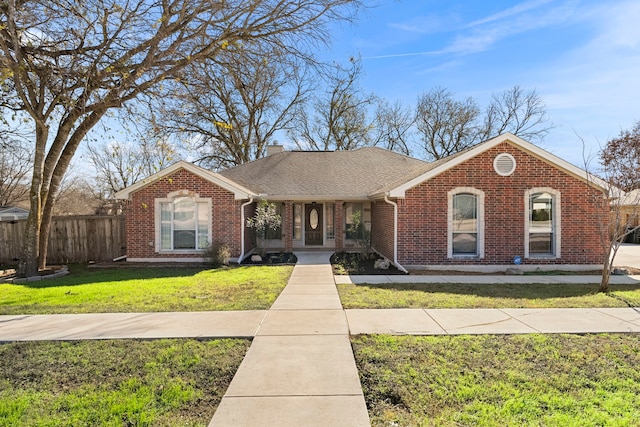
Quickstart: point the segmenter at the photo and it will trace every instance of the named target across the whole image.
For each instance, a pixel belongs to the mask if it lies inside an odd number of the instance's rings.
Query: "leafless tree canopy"
[[[368,109],[376,103],[377,98],[372,94],[364,94],[359,87],[359,78],[362,72],[360,59],[352,58],[348,67],[337,65],[333,68],[333,72],[327,76],[327,82],[325,92],[313,102],[313,111],[311,112],[304,106],[298,110],[297,119],[297,128],[290,134],[300,148],[312,150],[349,150],[371,144],[372,121],[368,117]]]
[[[21,140],[14,139],[12,140],[4,140],[5,147],[0,148],[0,207],[15,205],[17,203],[26,201],[29,189],[28,176],[31,169],[31,164],[29,152]]]
[[[534,89],[526,91],[517,85],[498,94],[494,93],[485,113],[484,122],[480,139],[485,140],[507,132],[511,133],[531,142],[538,142],[544,139],[551,127],[548,121],[545,104]]]
[[[494,94],[483,116],[477,102],[471,97],[458,101],[449,90],[439,87],[425,93],[418,98],[416,117],[416,125],[422,141],[422,149],[428,159],[439,159],[461,151],[478,143],[506,132],[510,132],[532,142],[542,141],[552,126],[548,121],[545,105],[535,90],[525,91],[517,85],[498,94]]]
[[[411,148],[413,133],[413,128],[415,121],[415,116],[410,109],[406,108],[398,101],[392,104],[385,100],[380,100],[375,113],[374,140],[373,144],[394,151],[407,155],[411,154]]]
[[[267,145],[278,131],[289,129],[295,107],[304,101],[309,89],[309,80],[306,76],[307,68],[304,61],[281,50],[263,46],[261,50],[253,47],[251,52],[244,49],[219,55],[215,61],[210,60],[190,66],[181,80],[171,86],[171,94],[155,105],[155,129],[187,140],[188,147],[197,154],[196,162],[213,169],[219,169],[242,164],[263,156]]]
[[[112,202],[114,197],[115,193],[133,184],[139,180],[151,175],[168,166],[179,159],[179,155],[170,144],[163,141],[151,142],[145,141],[139,144],[127,144],[114,142],[109,144],[87,145],[87,158],[94,167],[97,175],[95,181],[96,185],[93,190],[94,195],[99,199],[105,202]]]
[[[600,154],[600,158],[603,166],[608,176],[610,176],[614,184],[626,191],[628,191],[640,188],[640,120],[638,120],[631,129],[621,131],[618,137],[609,140]]]
[[[220,2],[205,0],[140,0],[30,1],[8,0],[0,5],[0,65],[10,84],[10,94],[2,98],[5,107],[24,112],[32,125],[34,158],[30,194],[30,214],[20,268],[21,274],[35,274],[39,255],[44,266],[46,238],[54,200],[62,179],[78,147],[86,135],[110,109],[119,107],[159,86],[162,82],[177,78],[186,67],[207,58],[214,58],[225,51],[259,40],[261,45],[270,44],[293,53],[309,48],[314,42],[328,37],[326,23],[332,20],[349,18],[358,2],[353,0],[231,0]]]
[[[470,97],[460,101],[454,99],[453,93],[444,88],[438,87],[419,96],[416,111],[416,126],[419,131],[427,157],[437,160],[463,150],[479,142],[479,130],[477,122],[480,110],[475,100]]]

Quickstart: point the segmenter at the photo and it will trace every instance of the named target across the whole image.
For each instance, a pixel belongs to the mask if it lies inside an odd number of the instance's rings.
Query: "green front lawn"
[[[552,308],[613,307],[640,306],[640,285],[611,285],[609,294],[597,292],[598,285],[590,284],[452,284],[445,283],[426,284],[355,284],[338,285],[338,291],[344,308]]]
[[[373,426],[602,426],[636,426],[640,416],[640,334],[620,335],[542,335],[422,337],[362,336],[351,338],[371,421]]]
[[[208,424],[249,346],[251,341],[222,339],[201,341],[191,340],[166,340],[138,341],[132,340],[65,342],[37,342],[6,344],[0,345],[0,426],[204,426]]]
[[[0,314],[44,314],[110,312],[139,312],[245,310],[268,309],[286,285],[293,266],[262,266],[234,267],[206,270],[199,268],[169,267],[130,267],[89,269],[83,266],[72,266],[69,276],[24,284],[0,284]]]

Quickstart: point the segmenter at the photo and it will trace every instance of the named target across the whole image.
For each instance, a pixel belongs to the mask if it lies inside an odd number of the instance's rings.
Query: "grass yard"
[[[597,293],[598,284],[497,284],[493,285],[479,284],[413,284],[355,284],[338,285],[338,291],[344,308],[567,308],[640,306],[640,285],[610,285],[611,293]]]
[[[64,277],[18,285],[10,284],[0,284],[0,314],[50,314],[106,312],[153,312],[176,311],[242,310],[268,309],[285,286],[292,271],[293,266],[258,266],[222,268],[213,270],[177,267],[101,268],[91,269],[77,265],[71,267],[71,274]]]
[[[64,342],[31,342],[0,345],[0,426],[206,426],[210,421],[236,370],[250,345],[250,341],[237,339],[215,340],[167,340],[137,341],[131,340]]]
[[[640,334],[620,335],[539,335],[423,337],[361,336],[351,338],[369,412],[373,426],[570,426],[637,426],[640,413]]]

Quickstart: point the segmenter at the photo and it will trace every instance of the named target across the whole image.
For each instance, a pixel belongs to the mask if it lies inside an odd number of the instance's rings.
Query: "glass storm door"
[[[305,245],[323,245],[323,226],[322,213],[323,209],[321,204],[305,204]]]

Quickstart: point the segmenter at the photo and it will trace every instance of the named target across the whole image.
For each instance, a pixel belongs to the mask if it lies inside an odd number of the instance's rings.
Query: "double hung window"
[[[157,208],[159,212],[159,218],[157,230],[159,234],[159,250],[167,251],[180,250],[200,250],[205,249],[209,246],[211,237],[211,202],[188,196],[180,196],[170,199],[157,200]]]
[[[560,193],[552,189],[534,189],[527,192],[525,197],[526,209],[526,216],[525,220],[526,226],[525,232],[526,240],[525,245],[526,251],[525,256],[529,257],[544,256],[549,256],[560,257]]]
[[[461,187],[449,191],[448,196],[448,257],[473,257],[484,258],[484,192],[470,187]]]

